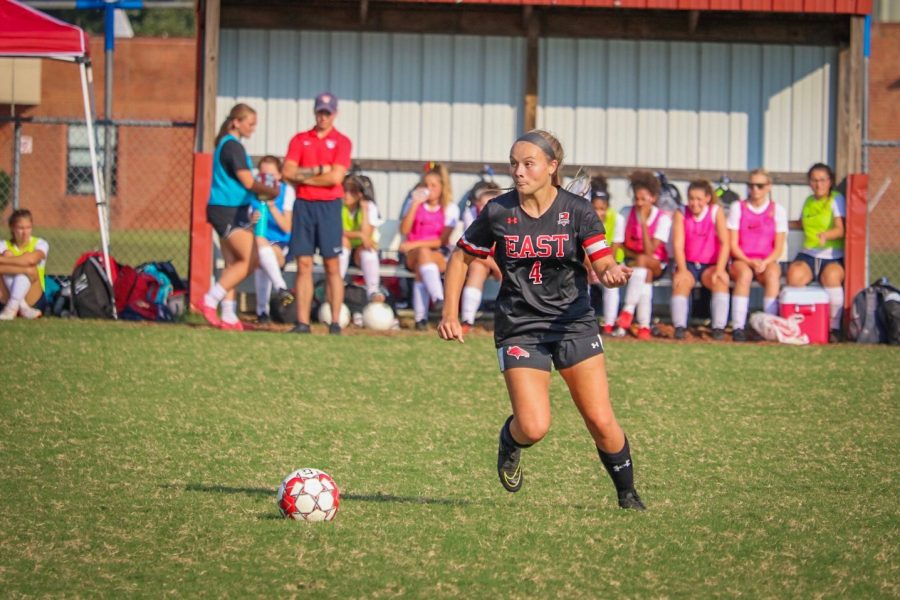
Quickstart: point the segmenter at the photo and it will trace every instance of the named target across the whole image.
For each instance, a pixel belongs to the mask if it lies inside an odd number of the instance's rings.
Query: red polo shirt
[[[291,139],[285,159],[296,161],[299,167],[316,167],[320,165],[340,165],[350,169],[352,144],[348,138],[333,128],[322,139],[317,135],[316,128],[311,129],[297,134]],[[308,200],[332,200],[343,197],[343,186],[339,184],[329,187],[314,186],[300,184],[296,186],[296,198]]]

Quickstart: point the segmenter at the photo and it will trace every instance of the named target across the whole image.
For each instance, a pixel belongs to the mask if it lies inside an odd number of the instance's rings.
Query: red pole
[[[868,174],[849,174],[847,184],[846,209],[845,260],[845,284],[844,317],[845,323],[849,316],[849,309],[856,294],[867,286],[867,231],[868,209],[867,200]]]
[[[212,154],[196,152],[194,156],[193,173],[193,189],[191,219],[190,261],[189,272],[189,295],[191,308],[198,309],[204,295],[210,287],[213,272],[212,257],[212,229],[206,219],[206,211],[212,179]]]

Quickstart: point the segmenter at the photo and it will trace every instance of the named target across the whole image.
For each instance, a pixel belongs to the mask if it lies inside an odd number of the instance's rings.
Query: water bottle
[[[259,210],[259,218],[255,225],[254,231],[254,235],[258,237],[264,237],[267,230],[269,217],[270,217],[268,203],[261,200]],[[265,185],[269,187],[275,187],[276,183],[273,174],[263,173],[258,174],[258,180]]]

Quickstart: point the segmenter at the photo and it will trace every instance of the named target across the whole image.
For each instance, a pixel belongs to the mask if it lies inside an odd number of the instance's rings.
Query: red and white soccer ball
[[[310,468],[302,468],[294,471],[285,477],[279,488],[277,496],[277,504],[282,516],[289,519],[315,522],[320,521],[330,521],[334,519],[338,510],[340,502],[340,491],[331,476],[321,470]]]

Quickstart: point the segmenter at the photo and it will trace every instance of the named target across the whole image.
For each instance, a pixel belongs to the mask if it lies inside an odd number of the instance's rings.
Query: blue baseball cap
[[[328,92],[323,92],[318,95],[315,100],[315,105],[314,112],[325,111],[333,114],[337,112],[338,99],[332,94]]]

